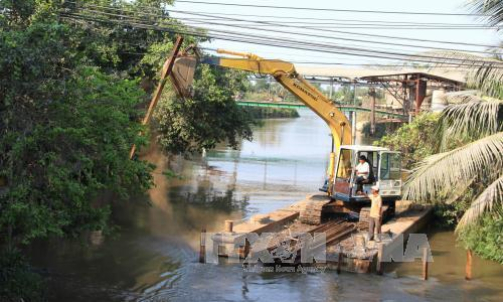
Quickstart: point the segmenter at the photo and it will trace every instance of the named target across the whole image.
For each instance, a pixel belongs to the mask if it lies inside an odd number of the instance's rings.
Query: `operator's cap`
[[[371,187],[372,190],[379,191],[379,187],[375,185]]]

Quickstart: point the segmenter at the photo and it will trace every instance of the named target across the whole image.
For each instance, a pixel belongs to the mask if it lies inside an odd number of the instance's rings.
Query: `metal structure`
[[[412,110],[416,114],[420,113],[421,106],[427,94],[427,88],[433,89],[434,88],[438,89],[442,88],[448,91],[460,91],[464,83],[443,77],[434,75],[424,72],[404,72],[402,73],[391,73],[361,77],[359,80],[365,82],[370,85],[374,85],[382,87],[388,91],[403,107],[404,114],[409,114]]]

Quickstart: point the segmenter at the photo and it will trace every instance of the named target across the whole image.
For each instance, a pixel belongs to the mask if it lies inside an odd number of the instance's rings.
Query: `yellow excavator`
[[[270,75],[327,123],[332,135],[332,144],[325,182],[320,190],[326,192],[327,196],[319,202],[312,202],[301,214],[301,220],[307,223],[320,224],[324,210],[331,212],[338,212],[358,214],[361,208],[368,205],[370,201],[367,196],[372,186],[378,186],[384,203],[387,207],[387,216],[394,215],[395,201],[401,198],[401,156],[399,152],[395,152],[383,147],[356,145],[352,141],[351,124],[345,114],[339,109],[337,105],[297,73],[294,64],[285,61],[265,59],[253,54],[236,52],[218,49],[217,53],[234,57],[206,57],[192,56],[186,51],[175,60],[173,72],[174,85],[179,94],[186,95],[190,92],[190,84],[192,80],[197,62],[264,75]],[[364,194],[357,194],[356,175],[355,167],[361,155],[364,155],[370,167],[369,175],[363,187]]]

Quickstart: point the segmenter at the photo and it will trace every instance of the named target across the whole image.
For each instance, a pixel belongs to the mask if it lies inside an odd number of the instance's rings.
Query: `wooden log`
[[[341,268],[343,259],[343,255],[342,250],[340,250],[338,256],[337,270],[337,274],[340,274],[341,272]]]
[[[465,270],[465,279],[467,280],[471,280],[472,278],[472,252],[471,250],[467,250],[467,260]]]
[[[227,232],[232,233],[233,231],[233,220],[225,220],[225,225],[224,229],[226,233]]]
[[[376,272],[378,275],[382,275],[383,273],[383,261],[382,263],[383,258],[384,248],[384,244],[380,243],[378,247],[377,261]]]
[[[199,258],[199,262],[201,263],[205,263],[205,245],[206,233],[206,229],[202,229],[201,231],[200,240],[200,245]]]
[[[428,278],[428,250],[429,249],[425,248],[423,250],[423,255],[422,259],[423,263],[422,268],[422,274],[423,280],[427,280]]]

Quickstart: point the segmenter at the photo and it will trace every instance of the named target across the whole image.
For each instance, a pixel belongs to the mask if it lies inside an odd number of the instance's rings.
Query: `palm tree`
[[[478,15],[483,15],[482,18],[485,22],[492,26],[499,26],[503,24],[503,1],[499,0],[472,0],[467,3],[468,7],[474,13]]]
[[[441,114],[439,132],[441,137],[439,150],[445,151],[428,157],[418,164],[408,181],[407,180],[405,198],[428,200],[449,192],[456,191],[458,197],[476,184],[485,184],[485,189],[481,190],[459,222],[457,229],[459,230],[479,220],[482,214],[488,211],[496,212],[502,208],[503,200],[503,70],[497,65],[502,63],[501,59],[497,59],[476,67],[468,75],[468,86],[477,89],[480,93],[454,93],[448,96],[449,101],[455,103],[446,108]],[[469,3],[471,10],[478,14],[485,14],[484,18],[490,25],[499,26],[503,24],[503,0],[476,0]],[[443,143],[449,138],[461,138],[469,143],[447,152]],[[501,213],[494,213],[500,217]]]
[[[444,192],[456,190],[458,197],[475,183],[484,183],[489,184],[472,203],[461,219],[458,226],[460,228],[474,222],[487,210],[491,210],[501,206],[503,199],[503,101],[496,99],[484,99],[477,96],[459,94],[451,98],[461,99],[462,103],[448,106],[443,112],[439,123],[442,127],[440,132],[441,138],[439,142],[445,141],[447,137],[452,138],[457,137],[472,141],[460,147],[428,157],[418,164],[408,181],[406,185],[406,197],[425,200],[441,196]]]

